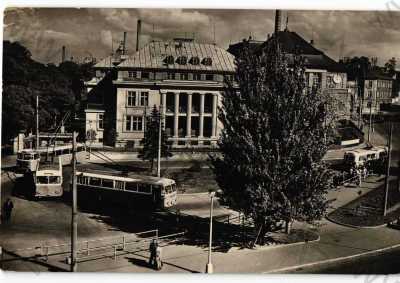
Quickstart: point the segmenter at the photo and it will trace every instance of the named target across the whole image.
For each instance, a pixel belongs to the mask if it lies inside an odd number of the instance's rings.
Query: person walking
[[[4,218],[4,219],[6,223],[10,222],[11,218],[12,211],[14,207],[13,203],[9,197],[4,204],[3,206]]]
[[[156,248],[156,270],[161,270],[163,265],[162,258],[162,249],[157,243]]]
[[[149,248],[150,256],[149,261],[149,265],[152,267],[154,267],[156,263],[156,255],[157,241],[154,239],[153,239],[150,244]]]

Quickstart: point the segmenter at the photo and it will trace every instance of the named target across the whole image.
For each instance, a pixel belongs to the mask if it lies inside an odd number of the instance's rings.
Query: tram
[[[111,203],[117,203],[126,204],[129,206],[145,207],[154,209],[161,208],[168,208],[177,204],[177,190],[175,181],[171,179],[137,175],[131,174],[115,173],[115,172],[86,169],[76,172],[77,182],[78,199],[85,202],[104,200]]]
[[[344,163],[348,165],[353,165],[357,167],[364,166],[365,166],[368,161],[373,160],[380,160],[386,158],[388,150],[387,147],[383,146],[376,146],[378,147],[365,148],[346,151],[344,155]]]
[[[59,197],[63,195],[63,189],[62,185],[63,181],[62,168],[62,164],[59,162],[55,163],[40,163],[35,171],[27,171],[24,176],[26,180],[31,188],[31,196],[35,198],[48,197]]]
[[[65,145],[59,145],[44,147],[36,149],[24,149],[18,152],[16,161],[17,169],[24,171],[28,170],[31,171],[36,171],[40,162],[46,160],[51,160],[55,158],[59,158],[60,165],[67,165],[71,163],[72,157],[72,144],[67,144]],[[85,144],[77,143],[77,151],[76,153],[77,161],[80,162],[86,158]]]

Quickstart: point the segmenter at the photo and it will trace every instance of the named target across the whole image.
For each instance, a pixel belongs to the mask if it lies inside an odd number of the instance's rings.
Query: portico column
[[[199,121],[199,137],[201,138],[203,137],[204,121],[204,104],[205,100],[204,97],[204,93],[201,93],[200,96],[200,104]]]
[[[218,98],[218,94],[214,93],[213,95],[212,108],[212,137],[215,138],[217,134],[216,132],[217,128],[217,112]]]
[[[178,137],[178,133],[179,127],[178,128],[179,118],[179,93],[175,93],[175,97],[174,114],[174,136],[175,138]]]
[[[187,95],[187,114],[186,133],[186,137],[191,137],[191,121],[192,103],[192,95],[193,94],[189,93]]]

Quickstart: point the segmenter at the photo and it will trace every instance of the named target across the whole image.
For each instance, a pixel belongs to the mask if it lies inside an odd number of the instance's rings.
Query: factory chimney
[[[66,47],[64,46],[62,46],[62,60],[61,61],[62,63],[65,62],[66,54]]]
[[[126,44],[127,32],[124,32],[123,43],[123,53],[121,54],[126,55]]]
[[[141,21],[142,20],[138,19],[137,24],[137,34],[136,47],[136,51],[138,51],[140,46],[140,42],[141,30]]]
[[[281,32],[281,24],[282,18],[282,14],[281,10],[276,10],[275,17],[275,34],[277,34],[280,30]]]

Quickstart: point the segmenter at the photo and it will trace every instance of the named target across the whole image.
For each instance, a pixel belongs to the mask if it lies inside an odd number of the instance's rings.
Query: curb
[[[302,241],[288,244],[281,244],[270,246],[266,246],[254,249],[250,249],[246,248],[244,249],[240,249],[237,247],[235,247],[229,250],[228,253],[234,253],[247,251],[245,252],[253,252],[266,251],[280,248],[296,246],[306,244],[308,244],[320,241],[320,236],[318,233],[318,238],[314,240],[306,242]]]
[[[302,268],[311,267],[313,266],[336,262],[343,261],[360,257],[372,254],[375,254],[393,249],[398,248],[400,247],[400,244],[396,244],[388,247],[376,249],[376,250],[366,252],[347,256],[329,259],[303,264],[288,267],[275,269],[268,271],[262,272],[262,274],[275,273],[281,273],[285,272]]]
[[[382,224],[375,226],[359,226],[343,223],[332,219],[328,216],[325,216],[325,220],[326,219],[331,222],[335,224],[351,228],[362,229],[374,229],[381,228],[387,226],[387,223]]]

